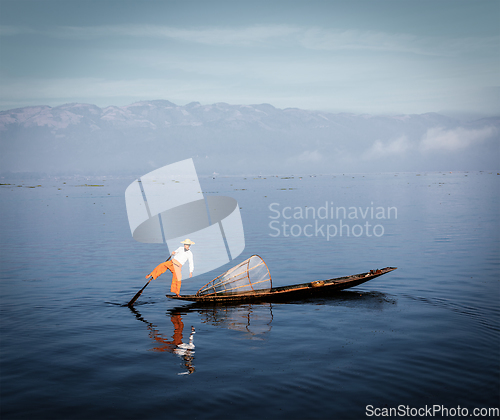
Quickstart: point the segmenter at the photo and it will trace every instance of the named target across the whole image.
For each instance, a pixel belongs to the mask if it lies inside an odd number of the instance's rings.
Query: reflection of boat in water
[[[202,322],[211,325],[245,333],[245,338],[256,339],[261,339],[265,334],[270,332],[272,327],[271,325],[273,318],[272,307],[272,303],[257,305],[248,304],[236,305],[214,305],[192,308],[202,315]]]
[[[194,362],[194,338],[195,330],[192,326],[188,341],[184,340],[184,324],[182,318],[193,313],[199,314],[201,324],[241,332],[240,338],[246,338],[252,340],[266,340],[272,328],[273,317],[273,307],[278,306],[270,302],[250,303],[208,301],[210,302],[195,302],[167,310],[167,316],[175,329],[171,339],[164,336],[158,326],[148,321],[134,307],[129,307],[139,321],[146,323],[149,333],[149,337],[154,340],[154,346],[150,351],[161,352],[169,352],[181,357],[185,371],[179,374],[190,374],[195,372]],[[310,298],[309,302],[318,305],[352,306],[368,308],[374,310],[382,310],[388,304],[396,304],[395,300],[383,293],[375,292],[342,291],[332,296]],[[296,304],[293,299],[288,302],[284,300],[278,305]]]
[[[260,256],[254,255],[248,259],[224,273],[204,286],[194,295],[173,296],[167,295],[170,299],[175,299],[202,302],[220,302],[277,301],[327,296],[345,289],[359,285],[396,269],[396,267],[388,267],[354,275],[281,287],[272,288],[272,280],[267,266]]]

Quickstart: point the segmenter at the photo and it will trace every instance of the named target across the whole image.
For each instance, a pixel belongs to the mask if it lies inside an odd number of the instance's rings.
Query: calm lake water
[[[167,300],[171,276],[164,275],[147,287],[133,310],[123,306],[146,282],[144,276],[168,255],[165,245],[135,243],[130,234],[124,200],[125,189],[135,178],[90,177],[86,178],[5,179],[0,187],[1,277],[1,386],[0,415],[2,419],[162,419],[169,418],[216,419],[242,419],[365,418],[369,410],[397,408],[408,410],[435,405],[449,410],[500,407],[500,380],[500,177],[497,172],[417,173],[261,176],[201,178],[204,193],[235,197],[240,205],[247,248],[235,261],[211,273],[182,282],[182,293],[193,292],[223,271],[256,253],[266,261],[276,286],[349,275],[393,265],[399,269],[334,297],[272,304],[204,306]],[[345,208],[346,215],[320,218],[338,207]]]

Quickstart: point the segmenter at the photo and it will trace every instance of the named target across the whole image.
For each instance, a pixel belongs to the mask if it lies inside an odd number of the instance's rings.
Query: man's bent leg
[[[171,261],[168,261],[161,263],[146,277],[152,276],[154,280],[155,279],[168,270],[173,271],[171,272],[175,275],[172,262]]]

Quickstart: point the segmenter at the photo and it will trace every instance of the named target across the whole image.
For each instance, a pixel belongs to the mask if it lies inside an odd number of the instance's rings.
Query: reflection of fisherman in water
[[[187,371],[179,374],[192,374],[195,370],[193,363],[194,345],[193,340],[195,332],[195,328],[191,326],[191,330],[188,343],[182,343],[184,325],[182,321],[181,313],[178,311],[171,312],[171,321],[174,326],[174,332],[171,340],[164,338],[160,332],[156,329],[154,324],[148,322],[144,319],[142,317],[137,310],[131,308],[136,315],[136,317],[148,325],[149,336],[156,341],[158,345],[150,350],[157,352],[169,352],[178,355],[183,359],[184,365]]]
[[[271,330],[273,317],[271,304],[243,305],[205,305],[191,304],[193,305],[171,309],[167,312],[174,327],[174,331],[171,339],[164,337],[159,331],[157,326],[145,320],[135,307],[129,307],[138,319],[147,324],[149,335],[155,342],[155,346],[151,350],[157,352],[169,352],[177,355],[182,358],[186,371],[179,374],[192,374],[195,370],[193,364],[195,346],[193,342],[195,330],[192,326],[188,342],[183,342],[183,336],[184,324],[180,315],[195,312],[200,314],[202,323],[237,331],[243,332],[245,338],[251,339],[264,340]]]
[[[152,324],[147,325],[150,332],[149,336],[161,345],[153,348],[152,351],[161,352],[167,351],[176,354],[184,359],[184,365],[188,371],[182,374],[191,374],[196,370],[192,365],[194,351],[193,336],[195,333],[194,327],[191,327],[191,332],[188,343],[182,343],[184,325],[182,321],[181,315],[178,311],[171,314],[171,320],[174,326],[174,332],[172,338],[170,341],[162,337],[162,336],[158,331],[154,329]]]

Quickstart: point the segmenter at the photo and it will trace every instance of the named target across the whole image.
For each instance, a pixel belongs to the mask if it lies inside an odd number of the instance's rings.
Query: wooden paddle
[[[153,279],[152,275],[151,278],[149,280],[142,289],[138,292],[136,294],[130,301],[127,305],[128,307],[132,307],[133,305],[140,296],[144,290]],[[171,255],[170,257],[165,261],[169,261],[171,259]]]

